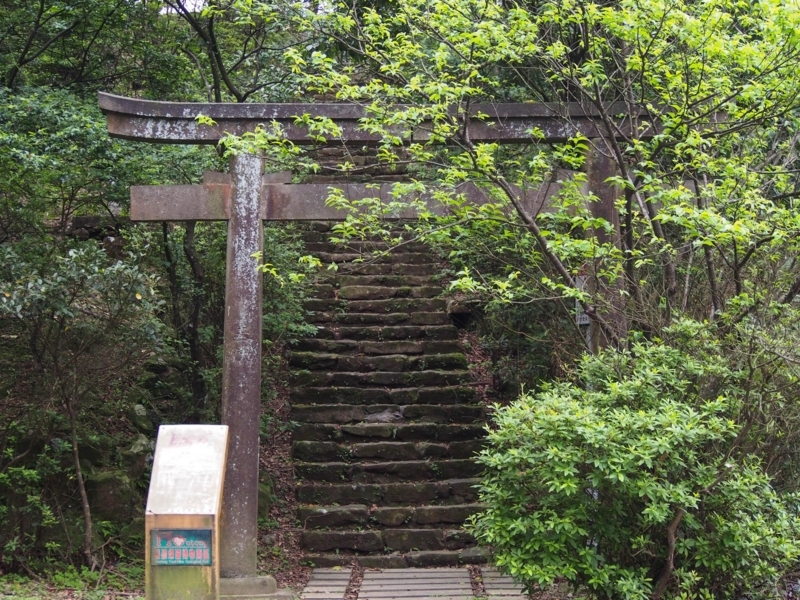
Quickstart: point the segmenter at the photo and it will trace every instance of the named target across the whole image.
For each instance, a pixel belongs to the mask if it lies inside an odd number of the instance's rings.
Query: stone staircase
[[[479,508],[474,487],[479,470],[470,457],[480,448],[485,412],[475,393],[455,326],[451,323],[434,277],[439,269],[439,259],[417,244],[367,264],[352,262],[381,245],[368,242],[352,243],[346,251],[329,243],[326,231],[311,231],[306,234],[308,251],[326,263],[337,262],[338,272],[321,280],[308,306],[319,329],[316,338],[301,340],[293,346],[288,358],[292,370],[291,419],[299,424],[293,431],[293,452],[303,547],[308,561],[319,568],[350,564],[355,557],[362,567],[392,568],[451,565],[484,562],[484,555],[459,525]]]

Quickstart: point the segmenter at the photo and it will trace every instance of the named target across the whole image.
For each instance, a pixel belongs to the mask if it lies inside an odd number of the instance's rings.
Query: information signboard
[[[212,536],[212,530],[208,529],[190,530],[186,529],[176,530],[159,530],[151,530],[151,540],[152,546],[150,556],[152,565],[193,565],[208,566],[212,564],[213,549],[211,544]]]

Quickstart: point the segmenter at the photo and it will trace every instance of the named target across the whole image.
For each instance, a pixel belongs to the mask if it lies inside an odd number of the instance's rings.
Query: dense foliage
[[[561,576],[603,598],[659,598],[670,586],[675,597],[774,597],[784,570],[791,569],[799,556],[797,496],[776,491],[758,453],[746,452],[741,412],[751,410],[752,376],[745,365],[734,365],[695,323],[681,322],[665,331],[674,344],[642,342],[623,352],[607,351],[583,358],[575,381],[549,384],[536,394],[525,394],[510,406],[497,409],[489,446],[479,457],[486,470],[480,493],[489,508],[472,523],[478,538],[495,548],[499,564],[530,584],[548,584]]]
[[[161,422],[218,422],[219,408],[226,230],[224,223],[167,223],[144,226],[132,225],[128,219],[130,185],[196,183],[204,170],[226,170],[227,164],[213,148],[157,146],[110,140],[96,98],[97,90],[169,100],[208,100],[281,99],[294,92],[288,69],[274,65],[292,31],[279,25],[276,14],[220,8],[206,13],[185,9],[182,2],[43,0],[4,3],[0,20],[0,257],[0,570],[40,571],[63,561],[94,569],[110,559],[139,551],[143,533],[141,517],[156,427]],[[267,368],[276,366],[284,342],[307,331],[301,303],[306,288],[301,276],[287,286],[283,279],[306,272],[296,226],[267,227],[264,246],[273,271],[264,278],[265,398],[272,394],[275,378]]]

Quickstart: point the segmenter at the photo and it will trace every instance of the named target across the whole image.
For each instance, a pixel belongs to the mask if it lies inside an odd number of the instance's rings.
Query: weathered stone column
[[[257,269],[258,263],[252,255],[263,250],[263,225],[259,212],[262,175],[264,164],[262,156],[243,153],[231,159],[230,213],[228,231],[222,395],[222,423],[229,426],[228,464],[224,488],[221,519],[221,576],[229,578],[251,577],[256,575],[260,400],[261,390],[262,298],[262,273]]]
[[[603,229],[594,229],[593,234],[601,245],[610,243],[620,247],[622,243],[620,229],[619,212],[615,204],[620,194],[618,187],[606,180],[617,174],[617,167],[606,148],[603,139],[592,139],[586,159],[586,168],[589,191],[599,200],[589,203],[589,209],[594,217],[602,218],[611,224],[612,230],[610,234]],[[597,297],[603,299],[603,305],[598,306],[600,313],[619,339],[624,339],[627,335],[627,326],[624,310],[624,299],[620,292],[625,288],[622,278],[612,281],[598,279],[592,268],[590,286],[590,290],[597,293]],[[594,352],[609,345],[609,341],[595,322],[590,322],[590,349]]]

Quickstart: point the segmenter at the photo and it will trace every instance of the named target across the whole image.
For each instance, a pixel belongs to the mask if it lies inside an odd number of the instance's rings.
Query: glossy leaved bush
[[[498,565],[529,586],[546,586],[562,576],[591,597],[636,599],[655,598],[777,598],[782,575],[800,558],[798,497],[776,490],[761,457],[741,450],[748,433],[741,424],[741,413],[748,409],[746,374],[729,365],[720,354],[694,352],[692,346],[674,347],[663,343],[641,342],[624,352],[610,351],[584,357],[574,382],[549,383],[536,393],[525,393],[509,406],[495,408],[487,446],[478,459],[485,469],[479,495],[488,508],[474,519],[471,527],[480,541],[493,549]]]

